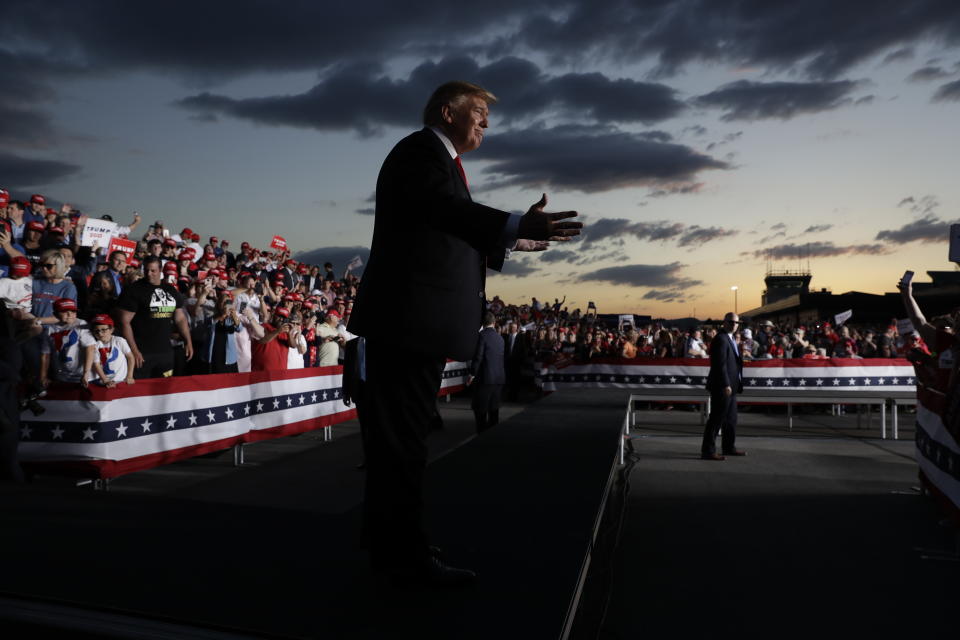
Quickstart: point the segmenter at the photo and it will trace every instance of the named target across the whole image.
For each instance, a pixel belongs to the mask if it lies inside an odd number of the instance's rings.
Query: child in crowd
[[[82,345],[86,349],[84,368],[81,384],[87,388],[90,382],[98,382],[108,388],[115,387],[118,380],[124,380],[128,384],[134,384],[133,372],[135,367],[134,357],[128,343],[124,338],[113,335],[114,327],[114,320],[106,314],[100,314],[91,319],[91,337],[85,339]]]
[[[58,321],[54,324],[45,325],[41,348],[40,382],[45,387],[49,385],[51,372],[55,380],[61,382],[80,382],[84,372],[84,352],[81,342],[92,343],[86,321],[77,319],[77,302],[69,298],[60,298],[54,304],[54,315]]]
[[[11,259],[9,269],[9,276],[5,278],[0,278],[0,297],[8,309],[18,310],[16,318],[28,313],[32,310],[33,280],[31,276],[32,265],[26,257],[16,256]]]

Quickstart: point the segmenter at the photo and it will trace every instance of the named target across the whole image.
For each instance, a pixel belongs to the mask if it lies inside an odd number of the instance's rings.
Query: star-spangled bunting
[[[216,424],[237,419],[240,415],[248,416],[253,413],[261,415],[271,413],[270,406],[276,411],[295,410],[317,404],[338,402],[342,395],[340,388],[328,388],[319,392],[288,394],[258,398],[254,405],[249,401],[209,407],[197,407],[183,411],[127,418],[94,424],[62,422],[54,424],[24,420],[20,429],[20,440],[26,442],[56,441],[61,442],[107,442],[154,435],[156,426],[160,425],[165,432],[202,427],[207,424]],[[467,370],[460,370],[461,376],[465,376]]]

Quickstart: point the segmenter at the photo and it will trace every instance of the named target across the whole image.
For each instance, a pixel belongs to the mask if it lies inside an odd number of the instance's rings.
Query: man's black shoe
[[[725,460],[725,456],[715,453],[701,453],[701,459],[706,460],[717,461],[721,461]]]
[[[739,450],[733,449],[735,450],[723,451],[723,455],[728,456],[745,456],[747,455],[745,451]]]
[[[476,573],[471,570],[454,567],[444,563],[434,555],[431,555],[421,563],[414,566],[389,570],[385,572],[388,579],[394,586],[400,587],[412,585],[441,588],[465,586],[473,583],[476,579]]]

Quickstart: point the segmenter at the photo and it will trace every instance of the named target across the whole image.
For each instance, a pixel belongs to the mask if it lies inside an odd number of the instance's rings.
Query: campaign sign
[[[80,244],[83,246],[92,246],[96,243],[98,247],[102,248],[108,246],[112,237],[116,234],[118,223],[111,221],[91,218],[87,220],[82,233]]]
[[[280,236],[275,235],[270,243],[270,247],[276,249],[280,251],[285,251],[287,248],[287,243],[285,239]]]
[[[897,330],[899,335],[906,335],[912,333],[915,329],[910,319],[898,319],[896,325],[897,323]]]
[[[134,241],[121,238],[112,238],[110,241],[107,254],[108,256],[115,251],[123,251],[127,256],[129,260],[134,254],[136,249],[137,243]]]

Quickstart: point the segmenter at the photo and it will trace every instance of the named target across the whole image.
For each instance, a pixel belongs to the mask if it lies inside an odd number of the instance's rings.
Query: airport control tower
[[[809,270],[774,270],[768,269],[765,278],[766,289],[763,291],[761,307],[801,293],[808,293],[812,276]]]

